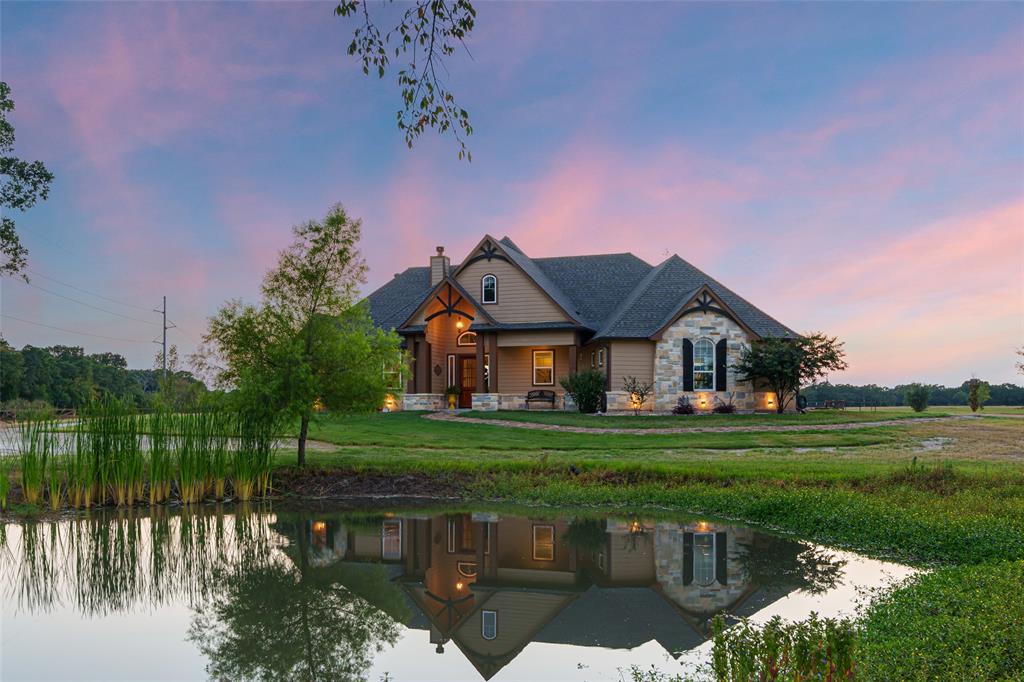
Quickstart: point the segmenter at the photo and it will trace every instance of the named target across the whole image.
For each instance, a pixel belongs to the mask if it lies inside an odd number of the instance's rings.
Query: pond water
[[[383,507],[366,503],[311,510],[264,506],[109,511],[53,522],[7,523],[0,538],[0,597],[2,601],[0,679],[142,679],[473,680],[617,680],[632,665],[674,673],[694,670],[710,654],[710,621],[716,614],[762,622],[777,614],[790,619],[851,613],[859,592],[910,575],[912,569],[759,532],[735,524],[687,518],[633,516],[589,510],[555,516],[540,510]]]

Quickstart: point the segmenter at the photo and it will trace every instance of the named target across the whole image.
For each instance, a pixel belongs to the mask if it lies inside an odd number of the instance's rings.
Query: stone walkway
[[[549,424],[498,419],[466,417],[444,412],[436,412],[423,415],[424,419],[472,424],[478,424],[535,430],[590,434],[622,434],[639,435],[656,434],[663,435],[697,433],[764,432],[833,431],[956,420],[973,420],[979,417],[969,416],[923,417],[857,422],[825,424],[806,424],[730,426],[652,428],[607,428]]]

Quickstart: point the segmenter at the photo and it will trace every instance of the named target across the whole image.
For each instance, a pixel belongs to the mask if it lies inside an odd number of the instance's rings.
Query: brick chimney
[[[449,274],[450,261],[448,257],[444,255],[444,246],[436,246],[436,254],[430,258],[430,282],[431,286],[435,286]]]

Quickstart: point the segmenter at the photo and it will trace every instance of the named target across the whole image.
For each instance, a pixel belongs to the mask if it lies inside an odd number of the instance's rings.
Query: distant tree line
[[[905,395],[910,385],[898,385],[891,388],[870,384],[861,386],[846,384],[834,384],[826,382],[802,388],[801,393],[811,403],[836,400],[845,401],[848,406],[905,406]],[[944,406],[969,405],[970,379],[957,387],[945,387],[937,385],[928,385],[929,393],[928,402],[932,405]],[[989,394],[988,405],[1024,406],[1024,387],[1009,383],[989,384]]]
[[[125,357],[115,353],[103,353],[86,355],[82,347],[57,345],[48,347],[25,346],[19,351],[0,337],[0,401],[7,403],[14,401],[42,401],[62,409],[82,407],[94,400],[115,398],[129,402],[138,407],[152,407],[158,400],[172,397],[175,402],[195,402],[206,393],[206,386],[187,371],[176,370],[170,373],[168,382],[164,384],[161,370],[145,369],[128,369]]]

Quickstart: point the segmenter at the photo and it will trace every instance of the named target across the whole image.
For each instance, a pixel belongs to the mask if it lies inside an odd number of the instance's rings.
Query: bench
[[[545,402],[550,404],[553,409],[555,405],[556,395],[552,390],[532,390],[527,393],[526,400],[527,409],[530,409],[530,404],[533,402]]]

